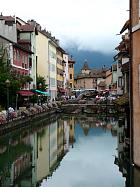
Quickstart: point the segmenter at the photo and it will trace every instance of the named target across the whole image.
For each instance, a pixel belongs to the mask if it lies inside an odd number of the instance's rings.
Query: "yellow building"
[[[48,60],[48,39],[46,35],[45,37],[45,34],[40,31],[36,37],[36,47],[37,63],[37,75],[40,76],[44,77],[45,81],[46,81],[46,85],[50,84],[49,83],[49,75]]]
[[[75,124],[74,117],[71,117],[68,123],[69,125],[69,143],[73,149],[74,146],[75,138]]]
[[[37,133],[37,156],[36,167],[37,165],[36,170],[36,181],[40,181],[49,174],[49,161],[50,163],[49,158],[49,153],[50,155],[49,150],[49,125],[48,127],[47,125],[45,129],[43,129]],[[45,162],[45,166],[44,164]]]

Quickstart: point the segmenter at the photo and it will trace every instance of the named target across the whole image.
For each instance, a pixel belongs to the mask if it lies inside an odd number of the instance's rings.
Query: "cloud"
[[[38,3],[36,1],[30,0],[31,1],[24,0],[24,3],[22,3],[22,6],[19,6],[19,2],[17,0],[13,0],[8,2],[4,1],[0,4],[4,11],[3,13],[9,15],[7,14],[15,15],[22,18],[26,20],[30,19],[34,19],[58,38],[59,38],[64,45],[68,44],[68,41],[72,41],[76,42],[79,46],[79,48],[83,48],[96,50],[96,49],[105,51],[109,51],[113,49],[120,39],[116,35],[121,29],[124,23],[128,18],[128,4],[128,0],[108,0],[104,1],[94,0],[53,0],[49,1],[43,0]],[[26,9],[26,14],[24,13]]]

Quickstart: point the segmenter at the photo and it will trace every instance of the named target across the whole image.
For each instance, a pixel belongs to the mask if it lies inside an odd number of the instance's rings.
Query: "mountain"
[[[110,67],[113,62],[113,57],[115,54],[114,52],[106,54],[98,51],[79,50],[76,48],[66,48],[65,50],[70,54],[68,55],[72,55],[73,59],[76,61],[75,66],[75,74],[77,74],[83,66],[83,65],[85,61],[86,60],[87,60],[89,67],[89,68],[93,69],[91,68],[101,68],[105,65],[106,67]]]

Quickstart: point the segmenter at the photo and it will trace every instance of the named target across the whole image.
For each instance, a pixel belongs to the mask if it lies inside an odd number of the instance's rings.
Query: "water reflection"
[[[37,187],[35,186],[48,187],[89,187],[93,186],[98,187],[102,186],[107,187],[125,187],[125,181],[114,162],[114,155],[117,155],[116,150],[118,131],[118,121],[115,117],[78,115],[80,116],[62,116],[57,119],[51,120],[51,122],[45,121],[29,128],[25,130],[20,130],[12,133],[0,138],[0,186],[3,187],[16,186],[25,187]],[[116,164],[119,165],[119,158],[115,157]]]

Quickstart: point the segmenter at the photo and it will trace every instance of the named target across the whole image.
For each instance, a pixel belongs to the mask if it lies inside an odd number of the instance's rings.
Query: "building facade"
[[[132,61],[131,62],[131,89],[130,87],[131,93],[130,91],[131,97],[131,128],[132,126],[131,132],[132,146],[132,153],[133,159],[132,157],[134,164],[135,164],[140,167],[140,124],[139,126],[140,118],[140,59],[140,55],[139,51],[140,47],[140,23],[139,19],[140,15],[140,8],[139,10],[140,5],[140,1],[136,0],[130,0],[130,24],[131,30],[130,34],[131,54]]]
[[[65,64],[63,60],[63,54],[66,52],[59,46],[58,46],[56,51],[57,65],[57,96],[65,94],[64,85],[64,66]]]
[[[32,51],[32,54],[30,60],[30,77],[34,80],[31,82],[30,89],[32,89],[36,88],[36,84],[37,70],[37,64],[36,47],[36,35],[38,35],[37,27],[36,26],[36,22],[33,20],[29,21],[28,23],[20,22],[20,19],[17,18],[16,20],[17,26],[17,33],[18,43],[23,46]]]
[[[48,60],[49,56],[48,51],[48,43],[49,39],[48,38],[45,34],[40,31],[38,31],[38,35],[36,37],[36,48],[37,64],[37,76],[39,76],[44,77],[46,86],[46,90],[49,86],[49,64]]]
[[[83,66],[80,72],[75,78],[75,89],[91,89],[104,90],[106,87],[105,79],[106,77],[106,69],[103,68],[99,69],[90,69],[88,66],[88,65],[87,61],[85,61]]]
[[[51,99],[55,99],[57,96],[57,64],[56,51],[57,45],[54,41],[50,40],[49,41],[49,48],[48,46],[49,54],[49,87],[50,95]]]
[[[69,87],[73,89],[74,87],[74,67],[75,61],[71,58],[69,58],[68,61],[68,67],[69,79],[68,83],[69,81]]]

